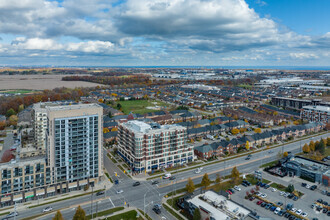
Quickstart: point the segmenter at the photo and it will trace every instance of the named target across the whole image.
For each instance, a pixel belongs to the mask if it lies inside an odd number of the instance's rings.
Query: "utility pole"
[[[15,201],[14,212],[14,220],[16,220],[16,203]]]

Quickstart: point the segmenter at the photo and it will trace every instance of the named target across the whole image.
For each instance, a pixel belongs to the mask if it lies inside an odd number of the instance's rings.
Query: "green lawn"
[[[142,219],[141,217],[139,218],[136,217],[137,213],[135,210],[132,210],[130,211],[116,215],[112,216],[106,219],[109,220],[120,220],[124,219],[127,220],[131,220]]]
[[[163,207],[169,212],[177,219],[180,220],[184,220],[184,218],[183,218],[175,212],[169,207],[165,204],[163,204]]]
[[[97,215],[96,217],[96,213],[94,213],[93,218],[98,217],[100,217],[112,214],[112,213],[123,210],[125,208],[123,207],[117,207],[110,209],[100,212],[97,213]],[[86,219],[92,219],[92,217],[93,216],[90,215],[86,216]]]
[[[162,106],[167,106],[167,104],[163,102],[152,100],[130,100],[128,101],[120,101],[116,102],[119,103],[122,107],[122,112],[123,110],[124,114],[128,114],[131,112],[140,114],[144,114],[150,112],[155,112],[160,110],[156,110],[145,108],[147,107]],[[156,105],[152,103],[157,103]]]
[[[0,93],[14,94],[19,93],[24,94],[29,93],[33,93],[38,91],[30,90],[25,90],[21,89],[23,90],[10,90],[0,91]]]

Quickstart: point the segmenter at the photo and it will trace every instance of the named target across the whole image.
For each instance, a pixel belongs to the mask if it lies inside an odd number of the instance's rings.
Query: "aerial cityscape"
[[[51,0],[0,0],[0,219],[77,220],[98,219],[121,220],[251,220],[304,219],[317,220],[330,219],[330,33],[326,20],[330,20],[330,2],[305,0],[298,1],[265,0]]]

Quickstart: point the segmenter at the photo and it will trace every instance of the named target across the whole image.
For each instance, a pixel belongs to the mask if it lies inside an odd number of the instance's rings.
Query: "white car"
[[[311,185],[307,184],[306,187],[308,189],[310,189]]]
[[[288,197],[289,195],[289,193],[284,193],[283,195],[284,197]]]
[[[117,192],[115,193],[119,194],[123,193],[123,190],[117,190]]]
[[[297,210],[298,209],[293,207],[291,210],[292,212],[296,212]]]
[[[261,196],[263,194],[260,192],[256,192],[257,197],[258,196]]]
[[[301,214],[302,217],[307,217],[309,215],[305,212],[304,212],[302,213]]]
[[[267,194],[263,193],[260,195],[260,197],[265,198],[267,197]]]
[[[277,207],[274,211],[275,214],[278,214],[281,210],[281,208]]]
[[[195,174],[201,173],[201,171],[202,170],[199,169],[195,170]]]
[[[302,211],[303,210],[299,209],[296,211],[296,214],[301,215]]]
[[[279,194],[282,196],[286,193],[282,191],[281,190]]]
[[[234,186],[234,189],[238,191],[241,191],[241,188],[237,186]]]
[[[52,206],[51,208],[50,206],[45,208],[44,207],[43,212],[47,212],[52,211]]]
[[[275,188],[271,188],[272,193],[273,192],[276,192],[278,190]]]

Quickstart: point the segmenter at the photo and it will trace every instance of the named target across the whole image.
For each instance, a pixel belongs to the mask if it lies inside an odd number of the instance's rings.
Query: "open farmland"
[[[17,90],[21,89],[30,90],[38,90],[53,89],[59,87],[75,88],[76,87],[86,87],[105,86],[100,84],[80,81],[61,81],[62,77],[67,75],[0,75],[0,90]]]

